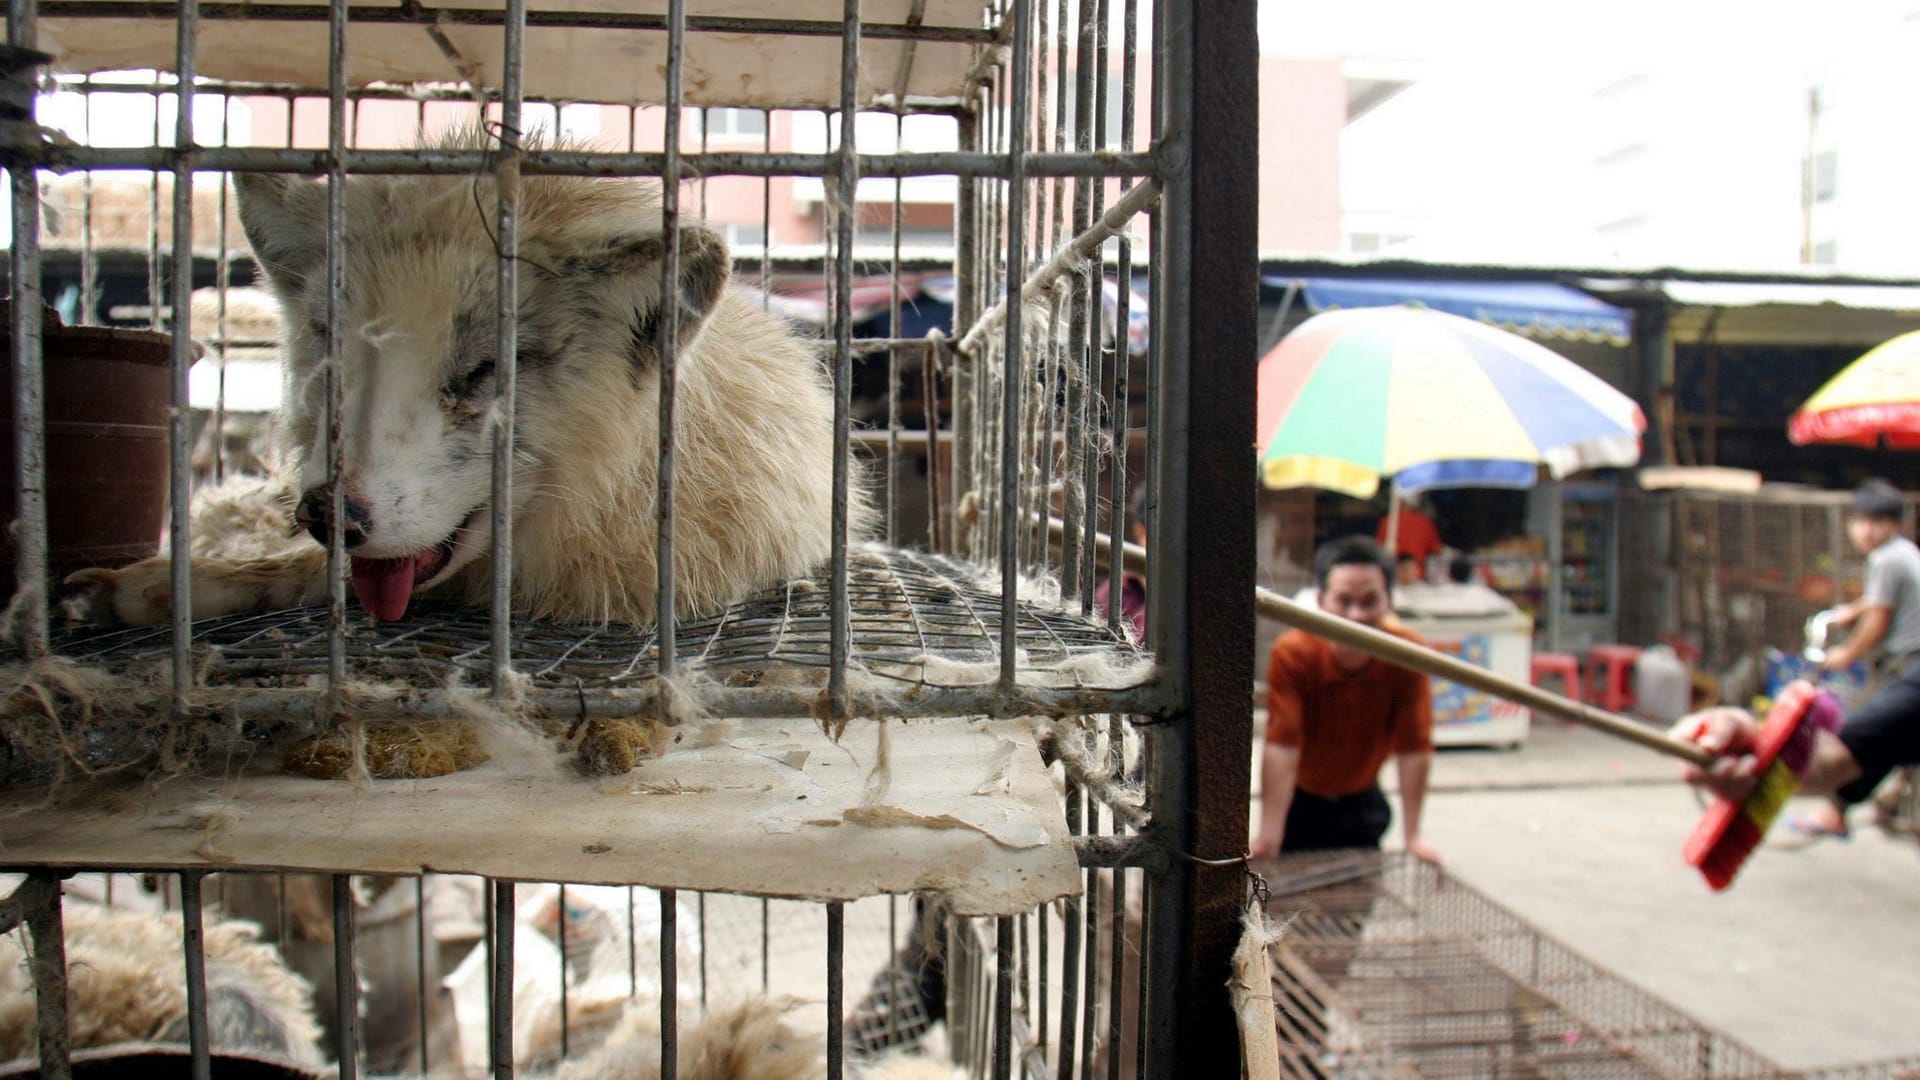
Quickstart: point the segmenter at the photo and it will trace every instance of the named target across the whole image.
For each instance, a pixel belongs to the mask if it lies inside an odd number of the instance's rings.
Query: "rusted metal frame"
[[[1091,454],[1091,430],[1099,367],[1096,359],[1101,343],[1096,321],[1100,308],[1089,304],[1089,292],[1099,277],[1099,253],[1108,239],[1103,235],[1087,259],[1070,271],[1069,324],[1064,369],[1067,375],[1065,460],[1066,492],[1062,514],[1068,528],[1062,547],[1061,592],[1063,598],[1079,597],[1082,615],[1091,611],[1093,596],[1090,544],[1095,484],[1087,479]],[[1074,152],[1090,157],[1094,150],[1094,73],[1095,13],[1092,0],[1082,0],[1075,6],[1078,19],[1074,58]],[[1093,183],[1082,178],[1073,184],[1072,229],[1075,237],[1088,233],[1093,221]],[[1068,27],[1061,26],[1063,40]]]
[[[660,1076],[664,1078],[677,1077],[678,1037],[678,961],[677,948],[678,926],[677,889],[659,889],[658,894],[660,909],[660,994],[659,1013],[661,1040]]]
[[[1038,1043],[1044,1047],[1050,1045],[1049,1037],[1050,967],[1050,913],[1043,909],[1038,918],[1037,932],[1038,944],[1037,987]]]
[[[148,189],[148,296],[147,325],[149,330],[160,332],[165,329],[162,316],[166,303],[166,279],[160,241],[161,208],[159,171],[172,169],[170,162],[165,165],[155,165]],[[153,112],[152,145],[157,148],[162,145],[163,100],[168,85],[159,78],[152,84]],[[174,85],[178,85],[177,75]]]
[[[15,573],[17,596],[13,630],[24,655],[34,659],[48,653],[47,537],[44,413],[40,207],[37,175],[31,159],[8,153],[6,159],[12,194],[12,238],[8,262],[12,289],[10,340],[16,472]],[[36,40],[36,6],[33,0],[8,0],[7,43],[14,48],[32,50]],[[37,73],[17,72],[11,76],[28,82],[38,77]]]
[[[930,340],[927,347],[921,350],[922,370],[923,429],[926,433],[928,526],[928,549],[937,552],[947,550],[943,541],[944,527],[942,508],[948,482],[942,480],[940,385],[939,380],[941,358],[950,355],[945,339]]]
[[[1227,986],[1246,894],[1245,854],[1250,781],[1246,741],[1251,719],[1253,613],[1245,598],[1253,587],[1254,462],[1245,445],[1253,426],[1252,382],[1256,348],[1257,270],[1253,223],[1257,199],[1256,119],[1246,107],[1244,88],[1257,82],[1255,6],[1252,2],[1169,2],[1156,9],[1153,55],[1161,62],[1154,79],[1165,202],[1155,217],[1158,351],[1154,357],[1163,446],[1153,465],[1159,503],[1151,549],[1151,638],[1161,669],[1185,715],[1150,730],[1153,758],[1149,780],[1154,816],[1148,833],[1181,860],[1157,879],[1149,938],[1155,958],[1149,1017],[1148,1075],[1231,1075],[1239,1069],[1237,1036]]]
[[[1029,124],[1032,61],[1031,0],[1012,0],[1013,48],[1012,98],[1008,137],[1007,254],[1006,291],[998,306],[1003,310],[1004,385],[1002,391],[1000,519],[1001,625],[999,686],[1005,692],[1016,686],[1018,644],[1014,618],[1018,602],[1019,568],[1019,527],[1023,513],[1019,496],[1020,432],[1023,379],[1016,374],[1023,346],[1020,286],[1026,276],[1027,176],[1025,139]]]
[[[656,490],[656,616],[659,670],[664,679],[676,672],[677,632],[674,571],[674,549],[676,474],[675,432],[679,326],[682,313],[680,282],[679,187],[682,175],[681,132],[687,0],[669,0],[667,15],[668,51],[665,74],[664,153],[660,171],[662,227],[665,240],[658,297],[659,315],[656,334],[658,392]],[[672,995],[663,987],[662,1018],[663,1037],[674,1030],[668,1022]],[[665,717],[668,702],[658,701],[659,715]],[[663,1062],[664,1075],[672,1075]]]
[[[1132,188],[1097,222],[1056,251],[1052,258],[1026,278],[1019,293],[1022,301],[1033,302],[1045,297],[1059,281],[1087,259],[1094,257],[1107,239],[1122,233],[1135,215],[1149,209],[1159,198],[1163,188],[1158,180],[1144,180]],[[974,358],[986,337],[1001,326],[1010,313],[1009,298],[1003,297],[977,319],[961,337],[957,350],[963,357]]]
[[[979,714],[996,718],[1078,715],[1089,712],[1121,712],[1149,719],[1165,717],[1173,709],[1162,683],[1113,688],[1019,686],[1004,692],[992,685],[930,687],[901,682],[902,693],[881,695],[851,690],[848,699],[849,718],[924,718]],[[324,719],[327,707],[306,689],[203,689],[196,700],[209,713],[252,723],[279,724]],[[584,697],[575,689],[532,689],[523,698],[526,714],[598,717],[627,715],[656,708],[662,691],[651,685],[645,688],[593,690]],[[721,687],[703,690],[703,701],[718,715],[745,718],[810,718],[819,705],[817,691],[787,687]],[[431,720],[460,714],[460,697],[440,689],[411,689],[366,705],[359,712],[368,717],[414,717]]]
[[[1113,917],[1110,928],[1110,980],[1107,1042],[1108,1080],[1119,1080],[1122,1070],[1126,980],[1125,975],[1129,940],[1128,907],[1128,867],[1115,866],[1111,875],[1113,886]],[[1116,776],[1124,775],[1129,729],[1122,717],[1116,714],[1108,714],[1108,732],[1111,769]],[[1154,849],[1139,838],[1137,827],[1115,823],[1116,843],[1142,844],[1150,851]],[[1140,1016],[1135,1013],[1135,1041],[1143,1037]],[[1118,606],[1116,593],[1111,606]]]
[[[1084,912],[1082,896],[1067,896],[1063,902],[1061,991],[1056,1058],[1059,1080],[1069,1080],[1074,1076],[1078,1043],[1079,1003]],[[1083,817],[1085,804],[1080,786],[1069,773],[1064,786],[1065,822],[1069,835],[1076,844],[1084,834]]]
[[[99,292],[97,259],[94,252],[93,227],[93,173],[89,170],[83,173],[81,189],[81,229],[80,246],[81,268],[81,324],[92,325],[96,323],[95,308]],[[91,143],[91,74],[81,77],[79,91],[83,96],[81,142]]]
[[[1107,834],[1103,835],[1081,835],[1073,838],[1073,845],[1080,867],[1091,869],[1142,868],[1163,869],[1166,863],[1165,854],[1153,845],[1148,838],[1135,834]]]
[[[852,250],[858,214],[856,152],[860,42],[862,27],[858,0],[846,0],[843,10],[838,144],[831,175],[822,174],[823,183],[831,182],[841,205],[835,225],[833,280],[834,289],[833,442],[834,449],[831,504],[829,625],[828,722],[837,729],[847,716],[851,618],[848,557],[851,487],[850,461],[852,364],[851,347]]]
[[[171,169],[176,150],[168,147],[58,147],[23,142],[0,131],[0,149],[13,158],[53,170],[156,171]],[[1005,179],[1005,155],[962,151],[856,155],[856,172],[864,178],[961,177]],[[490,151],[445,149],[401,150],[358,149],[342,151],[347,170],[356,174],[468,176],[491,169]],[[678,154],[686,171],[706,176],[781,177],[821,177],[837,168],[837,155],[788,152],[724,151],[705,154]],[[609,177],[662,174],[667,153],[528,149],[521,154],[521,175]],[[320,150],[251,147],[209,147],[197,152],[197,166],[206,171],[326,173],[328,153]],[[1151,175],[1156,165],[1149,154],[1106,153],[1090,156],[1028,151],[1026,165],[1028,177],[1134,178]]]
[[[208,1004],[205,957],[205,938],[201,887],[202,874],[186,870],[179,875],[182,904],[182,938],[191,1080],[211,1080],[211,1065],[208,1036]]]
[[[498,699],[512,693],[513,499],[513,467],[516,436],[520,161],[524,40],[527,15],[526,0],[508,0],[504,6],[500,135],[494,142],[493,174],[496,200],[496,327],[497,346],[491,426],[491,693]],[[670,652],[662,650],[663,672],[670,663]]]
[[[567,952],[567,907],[566,884],[560,881],[557,885],[556,920],[556,942],[558,946],[558,977],[560,1055],[563,1060],[570,1055],[570,1021],[569,966]]]
[[[217,180],[216,223],[215,305],[214,340],[207,343],[212,347],[216,373],[216,393],[213,413],[210,423],[213,435],[213,481],[217,485],[225,480],[225,438],[228,347],[228,304],[232,263],[227,256],[229,249],[229,213],[232,188],[232,176],[222,172]],[[223,94],[221,98],[221,126],[218,145],[228,145],[232,98]],[[87,292],[83,285],[83,298]]]
[[[169,605],[172,634],[171,711],[176,724],[190,723],[189,694],[192,687],[190,514],[193,479],[191,461],[192,427],[188,376],[195,357],[189,317],[193,278],[193,102],[198,0],[180,0],[177,11],[175,60],[177,75],[172,220],[173,238],[169,279],[174,307],[170,341],[169,484],[170,595],[177,601]],[[154,304],[153,319],[159,319],[160,305]],[[153,234],[157,243],[157,220]]]
[[[504,21],[501,10],[434,6],[419,9],[390,5],[363,5],[350,8],[353,21],[369,24],[499,26]],[[686,32],[821,37],[838,36],[843,26],[833,21],[709,15],[686,18]],[[545,10],[529,12],[528,26],[535,28],[670,31],[670,16],[612,11],[573,11]],[[991,28],[932,25],[911,21],[904,23],[877,23],[870,27],[866,36],[886,40],[983,45],[994,44],[999,38]],[[51,18],[171,18],[175,9],[172,0],[150,0],[144,3],[101,3],[90,0],[55,0],[40,5],[43,16]],[[217,20],[241,19],[253,21],[308,22],[321,19],[317,5],[300,3],[226,3],[205,3],[202,18]]]
[[[996,1080],[1011,1080],[1013,1063],[1013,1012],[1012,1005],[1015,977],[1013,916],[999,916],[994,920],[996,929],[996,952],[993,1029],[993,1075]]]
[[[1026,510],[1045,505],[1047,486],[1042,449],[1050,441],[1055,394],[1052,348],[1055,310],[1047,304],[1049,322],[1045,334],[1029,329],[1024,336],[1036,342],[1030,355],[1024,339],[1019,351],[1006,350],[1004,372],[1034,390],[1024,406],[1021,472],[1024,489],[1019,495]],[[1049,47],[1054,45],[1050,12],[1061,0],[1036,0],[1030,10],[1031,57],[1029,67],[1031,128],[1010,131],[1009,143],[1029,151],[1059,152],[1053,134],[1060,126],[1055,118],[1056,106],[1048,76],[1057,66],[1049,62]],[[1050,209],[1057,184],[1048,178],[1035,178],[1025,204],[1022,267],[1034,265],[1055,240]],[[1019,531],[1017,560],[1024,573],[1038,578],[1044,576],[1045,549],[1036,543],[1032,531],[1023,525]]]
[[[1004,368],[997,371],[989,364],[979,370],[974,397],[976,405],[975,478],[969,491],[976,494],[977,525],[970,531],[969,558],[982,562],[998,558],[1000,501],[989,496],[999,477],[997,452],[1003,453],[999,432],[1003,410],[997,406],[1003,394]],[[976,274],[979,286],[975,298],[977,308],[1005,289],[1006,262],[1004,241],[1007,185],[1004,178],[995,176],[993,182],[980,184],[984,206],[984,227],[981,232]],[[994,153],[1006,144],[1008,125],[1003,84],[1010,75],[1003,62],[992,67],[985,89],[982,152]]]
[[[492,949],[489,959],[493,992],[489,1017],[490,1034],[489,1041],[494,1080],[512,1080],[515,1070],[513,1019],[515,1000],[515,947],[516,922],[515,883],[511,881],[491,880]],[[671,1036],[663,1033],[663,1043],[671,1046]],[[344,980],[347,973],[337,972],[335,977]],[[561,929],[564,940],[564,916]]]
[[[953,310],[953,326],[968,325],[977,317],[981,287],[978,279],[982,220],[979,180],[956,176],[955,234],[956,292]],[[950,491],[952,500],[957,503],[963,493],[975,490],[974,450],[977,444],[976,425],[980,384],[976,371],[966,365],[952,364],[951,460]],[[972,107],[958,116],[958,145],[966,152],[979,152],[982,127],[979,112],[982,93],[976,88],[969,91],[967,99]],[[947,546],[934,548],[949,554],[963,554],[951,534]],[[934,513],[939,514],[944,509],[936,503]]]
[[[430,932],[426,923],[426,874],[422,873],[414,879],[415,891],[415,905],[413,914],[416,974],[416,1012],[415,1021],[422,1036],[418,1040],[419,1067],[421,1076],[430,1076],[430,1038],[426,1037],[429,1030],[429,998],[427,992],[427,944]]]
[[[883,530],[882,535],[889,544],[900,544],[897,528],[897,514],[901,420],[900,409],[902,391],[899,348],[886,349],[887,412]],[[889,267],[889,336],[898,337],[901,325],[903,290],[900,278],[904,180],[896,179],[893,184],[892,212],[889,233],[891,256]],[[905,115],[896,115],[894,150],[898,151],[904,143]],[[923,409],[928,387],[922,386]],[[931,421],[923,421],[923,429],[931,430]]]
[[[34,988],[38,1061],[42,1076],[49,1080],[71,1080],[68,989],[60,872],[49,870],[33,872],[0,905],[0,933],[12,932],[24,922],[32,947],[28,950],[28,967]]]
[[[1033,969],[1032,954],[1032,928],[1036,912],[1029,910],[1018,917],[1017,928],[1018,939],[1017,944],[1018,965],[1016,970],[1017,988],[1016,992],[1019,1004],[1017,1015],[1020,1022],[1029,1028],[1032,1024],[1035,1005],[1035,1000],[1030,980]]]
[[[355,958],[357,927],[351,875],[336,874],[331,877],[331,893],[334,945],[335,1013],[335,1051],[339,1080],[354,1080],[358,1076],[361,1027],[358,1005],[358,979]],[[510,1009],[510,978],[507,992]],[[495,958],[497,964],[500,953],[496,949]]]
[[[1035,408],[1035,432],[1029,448],[1033,464],[1031,508],[1051,511],[1054,486],[1064,448],[1069,439],[1071,364],[1060,325],[1065,307],[1064,281],[1054,281],[1046,297],[1047,325],[1043,338],[1031,332],[1029,338],[1038,338],[1032,360],[1039,367],[1041,400]],[[1055,0],[1051,30],[1048,21],[1048,5],[1043,1],[1037,8],[1041,26],[1035,40],[1044,51],[1051,44],[1051,62],[1036,74],[1040,93],[1040,132],[1035,147],[1055,153],[1068,153],[1068,0]],[[1067,224],[1064,179],[1048,178],[1044,183],[1045,196],[1034,209],[1039,225],[1031,235],[1030,266],[1044,263],[1048,253],[1057,249]],[[1029,572],[1044,579],[1053,575],[1052,550],[1038,529],[1024,529],[1021,541],[1027,545]]]
[[[1111,133],[1107,129],[1109,86],[1108,24],[1110,16],[1108,0],[1082,0],[1091,7],[1091,43],[1083,42],[1082,65],[1094,69],[1090,101],[1091,139],[1087,152],[1108,151]],[[1125,364],[1125,321],[1115,320],[1113,352],[1103,343],[1104,309],[1104,261],[1107,244],[1104,240],[1094,258],[1086,284],[1088,305],[1093,322],[1090,367],[1093,376],[1088,388],[1097,404],[1111,401],[1107,368],[1110,356]],[[1085,471],[1080,485],[1086,493],[1086,521],[1083,533],[1083,610],[1091,611],[1097,573],[1094,538],[1099,529],[1100,501],[1098,497],[1101,457],[1093,443],[1085,448]],[[1104,216],[1106,204],[1106,180],[1082,181],[1090,190],[1090,221]],[[1106,423],[1112,447],[1125,450],[1124,421],[1108,408]],[[1110,612],[1119,608],[1120,589],[1110,587]],[[1110,529],[1110,540],[1125,539],[1122,527]],[[1117,515],[1121,507],[1109,506],[1110,515]],[[1098,431],[1101,425],[1096,421],[1090,431]]]
[[[1083,1075],[1089,1074],[1093,1065],[1094,1038],[1096,1027],[1100,968],[1099,963],[1098,936],[1103,904],[1100,886],[1100,868],[1086,867],[1085,872],[1085,916],[1083,922],[1084,940],[1082,946],[1082,1015],[1080,1019],[1081,1050],[1080,1055]],[[1085,836],[1090,837],[1100,834],[1100,804],[1090,790],[1084,793],[1086,804]]]
[[[841,1080],[844,1069],[844,993],[845,911],[843,902],[835,901],[826,904],[827,983],[826,988],[827,1023],[826,1046],[827,1054],[826,1080]]]
[[[346,226],[346,192],[345,136],[347,95],[345,69],[347,49],[348,0],[331,0],[329,30],[328,146],[323,167],[327,175],[325,258],[326,285],[325,428],[322,456],[326,464],[328,510],[327,551],[328,643],[327,720],[340,712],[339,700],[347,680],[345,655],[346,591],[349,563],[345,549],[344,470],[345,379],[343,322],[346,312],[344,231]]]

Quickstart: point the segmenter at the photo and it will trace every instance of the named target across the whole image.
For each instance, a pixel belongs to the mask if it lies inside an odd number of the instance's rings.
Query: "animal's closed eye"
[[[451,387],[456,397],[465,398],[470,397],[477,393],[486,382],[493,376],[495,369],[495,361],[489,360],[481,363],[463,375],[456,378]]]

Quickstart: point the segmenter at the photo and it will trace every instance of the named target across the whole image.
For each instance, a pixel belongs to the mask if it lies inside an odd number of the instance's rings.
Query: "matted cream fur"
[[[180,915],[112,909],[93,904],[70,902],[64,907],[71,1044],[76,1050],[147,1041],[186,1043],[188,1034]],[[217,1052],[262,1052],[304,1067],[321,1066],[320,1030],[311,1010],[311,986],[288,968],[275,948],[258,940],[259,929],[251,923],[208,917],[204,941],[210,1047]],[[35,1002],[21,931],[0,936],[0,1062],[30,1057],[36,1053]]]
[[[531,175],[520,180],[518,377],[513,484],[513,603],[520,614],[564,621],[647,624],[656,618],[657,443],[663,232],[657,193],[649,183]],[[490,178],[362,176],[346,182],[346,306],[341,319],[345,404],[342,476],[359,533],[352,550],[356,591],[392,618],[417,591],[483,604],[491,594],[490,505],[497,277]],[[827,560],[831,543],[832,397],[817,350],[728,284],[730,260],[722,237],[696,223],[679,227],[675,422],[674,579],[677,609],[684,615],[712,611],[761,585],[805,574]],[[292,459],[278,485],[254,483],[243,496],[196,500],[195,522],[216,535],[194,537],[193,616],[324,601],[324,550],[309,537],[263,552],[261,520],[293,522],[239,504],[323,507],[326,327],[325,182],[249,173],[237,178],[241,217],[267,280],[283,309],[287,387],[281,420]],[[83,571],[95,613],[134,623],[163,623],[171,607],[164,557],[118,571]],[[867,531],[872,513],[856,469],[849,498],[850,533],[856,542]]]

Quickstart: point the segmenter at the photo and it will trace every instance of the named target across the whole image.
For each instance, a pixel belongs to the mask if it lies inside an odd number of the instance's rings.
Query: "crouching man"
[[[1428,676],[1375,658],[1358,650],[1293,629],[1277,640],[1271,654],[1268,681],[1269,719],[1263,751],[1260,823],[1251,855],[1267,859],[1280,853],[1341,848],[1377,848],[1391,820],[1391,809],[1377,781],[1381,766],[1392,755],[1398,770],[1405,849],[1419,857],[1438,864],[1441,854],[1420,835],[1421,815],[1433,756],[1431,694]],[[1391,620],[1392,562],[1378,545],[1362,537],[1348,537],[1323,544],[1315,559],[1320,607],[1329,613],[1421,643],[1418,635]]]

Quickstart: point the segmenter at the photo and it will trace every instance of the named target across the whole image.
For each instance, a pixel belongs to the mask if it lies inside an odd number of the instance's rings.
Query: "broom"
[[[1760,779],[1752,793],[1738,803],[1717,797],[1686,842],[1684,856],[1716,891],[1726,888],[1796,789],[1807,764],[1818,728],[1833,726],[1838,705],[1809,684],[1796,681],[1776,700],[1760,733],[1755,753]],[[1380,631],[1289,600],[1265,588],[1255,587],[1255,612],[1319,637],[1358,649],[1382,660],[1506,699],[1541,713],[1574,722],[1706,769],[1717,757],[1699,746],[1651,729],[1639,723],[1504,676]],[[1121,544],[1126,569],[1145,574],[1146,549],[1130,543]],[[1102,560],[1111,559],[1108,537],[1100,535],[1095,538]],[[1056,540],[1064,534],[1060,522],[1049,520],[1049,530]]]

